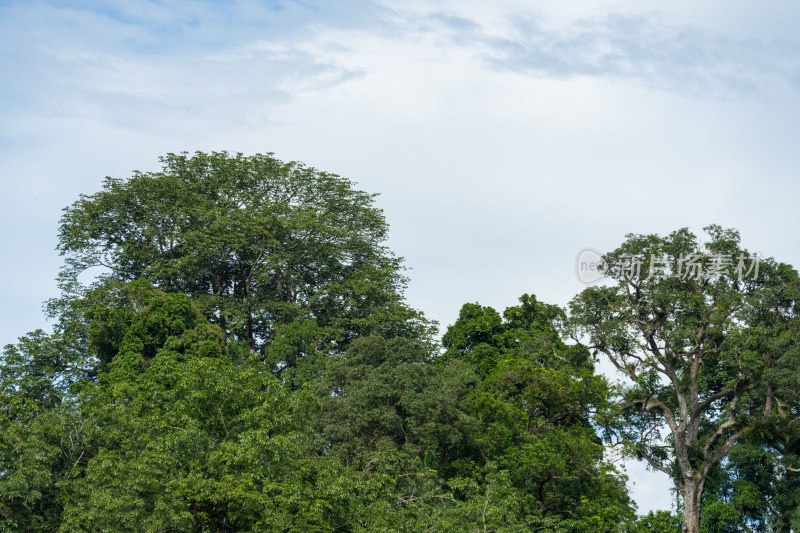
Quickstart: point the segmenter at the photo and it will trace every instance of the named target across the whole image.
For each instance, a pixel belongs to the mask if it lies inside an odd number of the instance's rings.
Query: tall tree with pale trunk
[[[606,274],[614,283],[589,287],[571,301],[572,336],[597,354],[604,354],[626,380],[619,403],[624,421],[615,433],[631,454],[646,461],[651,467],[672,477],[683,500],[684,533],[699,533],[702,495],[708,476],[734,446],[767,427],[788,422],[795,415],[796,392],[800,386],[800,372],[786,361],[796,357],[800,303],[800,282],[797,271],[790,266],[754,255],[741,247],[738,231],[712,226],[705,228],[709,239],[702,243],[686,228],[662,237],[655,235],[629,235],[621,246],[604,257]]]

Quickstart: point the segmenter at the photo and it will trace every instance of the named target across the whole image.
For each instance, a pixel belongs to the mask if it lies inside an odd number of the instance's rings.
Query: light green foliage
[[[105,434],[96,455],[87,464],[84,479],[67,488],[69,504],[64,511],[65,530],[88,531],[103,529],[114,531],[168,530],[239,531],[256,530],[260,527],[273,530],[300,531],[323,526],[324,501],[314,495],[320,465],[303,453],[304,419],[311,404],[302,395],[290,396],[271,374],[254,365],[239,369],[224,357],[193,357],[183,361],[163,351],[151,361],[146,371],[131,384],[127,372],[122,376],[125,381],[122,391],[109,381],[92,401],[103,403],[96,407]],[[111,404],[108,396],[118,396]]]
[[[56,490],[53,473],[59,461],[60,450],[55,446],[49,418],[29,420],[25,410],[27,406],[18,405],[11,409],[4,409],[0,421],[0,531],[48,531],[58,522],[60,503],[55,494]],[[4,401],[9,397],[4,395]]]
[[[796,441],[788,442],[778,433],[769,432],[734,446],[726,459],[710,474],[703,499],[703,511],[700,523],[704,532],[738,532],[744,530],[763,532],[788,532],[794,530],[799,517],[798,506],[800,502],[800,475],[787,469],[798,462],[798,450]]]
[[[308,420],[317,403],[305,393],[291,394],[256,357],[237,366],[228,356],[220,329],[208,323],[185,295],[160,293],[135,284],[128,291],[135,294],[127,320],[113,320],[113,325],[124,330],[110,337],[121,339],[116,352],[97,386],[85,388],[81,396],[80,414],[92,420],[95,433],[91,454],[72,467],[82,471],[58,485],[63,506],[62,531],[285,531],[330,530],[326,523],[326,489],[316,486],[330,474],[331,463],[307,453]],[[109,318],[108,310],[94,309],[95,321]],[[106,325],[91,323],[90,332],[107,332]]]
[[[679,533],[681,530],[681,525],[682,521],[681,517],[667,511],[650,511],[647,515],[640,517],[636,523],[629,531],[632,533]]]
[[[84,461],[87,450],[86,442],[96,433],[91,420],[77,409],[69,394],[69,390],[78,390],[82,384],[79,379],[87,373],[74,365],[74,359],[62,336],[37,331],[20,339],[19,344],[6,346],[0,371],[0,531],[51,531],[58,526],[63,503],[59,495],[59,484],[70,479],[72,467]]]

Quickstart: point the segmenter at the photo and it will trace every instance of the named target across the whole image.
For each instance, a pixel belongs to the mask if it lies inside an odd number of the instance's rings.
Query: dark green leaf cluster
[[[528,527],[568,531],[615,531],[632,516],[623,476],[605,459],[596,424],[612,416],[611,391],[606,379],[595,374],[589,352],[583,347],[565,344],[558,332],[565,318],[564,310],[537,301],[532,295],[522,295],[519,305],[506,309],[502,317],[492,308],[469,303],[463,307],[458,320],[442,338],[446,350],[441,361],[467,363],[481,379],[468,396],[466,411],[477,420],[480,429],[472,433],[473,453],[460,461],[461,476],[488,480],[495,471],[507,476]]]

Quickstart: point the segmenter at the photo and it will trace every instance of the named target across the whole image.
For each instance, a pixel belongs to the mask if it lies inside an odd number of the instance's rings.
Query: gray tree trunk
[[[684,503],[684,523],[682,527],[682,533],[700,533],[700,503],[705,479],[698,479],[698,475],[693,475],[687,479],[684,479],[681,491]]]

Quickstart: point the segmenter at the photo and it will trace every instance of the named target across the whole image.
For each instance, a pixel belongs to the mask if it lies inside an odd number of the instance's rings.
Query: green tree
[[[405,282],[400,261],[384,245],[388,227],[381,211],[373,206],[375,196],[356,190],[349,180],[293,162],[284,163],[267,154],[248,156],[198,152],[194,154],[169,154],[161,158],[161,172],[135,172],[129,180],[107,178],[102,191],[82,198],[66,209],[61,221],[59,249],[66,261],[60,279],[66,295],[84,295],[78,276],[88,269],[101,266],[103,278],[127,282],[145,278],[164,291],[181,292],[193,298],[208,319],[219,325],[227,338],[245,342],[253,352],[265,352],[269,345],[281,336],[282,328],[297,321],[313,321],[313,326],[301,327],[307,334],[314,333],[312,340],[292,329],[288,335],[300,344],[278,350],[285,359],[273,362],[277,368],[296,366],[298,358],[313,354],[332,340],[344,343],[361,334],[420,337],[430,333],[430,325],[402,301]],[[54,301],[50,309],[63,317],[71,298]]]
[[[107,179],[101,192],[80,198],[62,217],[59,248],[66,259],[60,278],[63,296],[49,303],[49,313],[57,319],[53,335],[35,331],[4,350],[0,378],[0,529],[17,531],[152,530],[211,531],[238,530],[365,530],[382,515],[397,489],[391,477],[402,454],[386,453],[371,471],[351,468],[321,447],[312,425],[321,403],[301,386],[323,374],[326,356],[343,352],[352,340],[365,335],[407,336],[429,344],[434,327],[403,302],[402,263],[384,246],[387,225],[372,196],[355,189],[350,181],[294,163],[283,163],[268,155],[195,154],[166,155],[161,173],[136,173],[128,180]],[[390,532],[410,514],[397,513],[382,526]],[[86,286],[84,271],[100,266],[101,274]],[[424,484],[433,478],[420,466]]]
[[[317,425],[325,453],[341,460],[344,465],[382,478],[392,486],[385,499],[388,508],[382,512],[394,515],[398,522],[415,523],[431,513],[431,507],[438,507],[441,499],[449,500],[443,482],[451,462],[458,459],[470,445],[470,434],[478,424],[462,410],[464,397],[476,380],[471,370],[463,365],[444,366],[436,364],[429,346],[418,341],[401,338],[387,340],[375,335],[355,340],[345,353],[334,355],[327,359],[325,373],[315,386],[323,408],[318,412]]]
[[[711,471],[707,480],[702,500],[701,530],[711,532],[731,532],[748,531],[770,533],[776,532],[788,533],[797,529],[800,524],[800,467],[797,430],[789,419],[778,419],[749,435],[744,440],[733,447],[726,458]]]
[[[357,486],[362,493],[381,495],[380,485],[343,467],[336,458],[317,455],[313,446],[311,418],[320,405],[308,392],[290,392],[248,348],[225,342],[221,330],[207,321],[198,308],[185,294],[161,292],[140,281],[125,285],[119,299],[127,302],[127,308],[94,306],[90,323],[90,342],[102,341],[116,353],[96,382],[85,382],[48,409],[23,405],[25,395],[10,393],[6,416],[0,420],[5,430],[0,440],[0,510],[4,511],[1,526],[12,531],[334,531],[332,516],[350,517]]]
[[[703,511],[701,518],[701,528],[708,532],[741,531],[774,532],[788,533],[800,528],[800,430],[798,426],[800,399],[798,371],[800,367],[800,352],[796,343],[787,342],[790,337],[786,335],[781,349],[782,355],[775,365],[765,371],[780,392],[775,401],[777,415],[748,434],[732,448],[727,457],[711,470],[702,499]],[[797,332],[800,322],[796,317],[788,330]]]
[[[354,342],[347,352],[328,359],[324,378],[319,381],[319,391],[324,408],[320,422],[323,436],[332,447],[332,452],[363,469],[368,464],[376,450],[389,448],[400,449],[426,458],[426,467],[438,470],[446,467],[469,443],[468,435],[476,423],[462,411],[462,400],[476,380],[470,369],[462,365],[437,365],[428,346],[420,342],[401,338],[388,340],[372,335]]]
[[[667,511],[659,510],[661,511],[652,511],[638,519],[634,526],[630,529],[631,533],[679,533],[681,529],[681,517]]]
[[[662,238],[656,235],[630,235],[620,247],[604,257],[608,274],[617,281],[614,285],[588,287],[570,303],[575,339],[588,342],[587,349],[604,354],[629,381],[620,403],[627,422],[619,428],[619,436],[633,455],[647,461],[651,467],[673,477],[683,501],[684,532],[693,533],[700,531],[702,494],[710,475],[736,444],[789,417],[788,410],[795,411],[798,377],[796,366],[797,337],[796,320],[800,290],[797,272],[789,266],[767,258],[756,261],[740,244],[738,232],[709,225],[707,242],[702,244],[685,228]],[[659,434],[663,424],[669,429],[666,436]]]
[[[626,491],[624,477],[603,458],[603,447],[593,422],[611,415],[610,390],[605,378],[595,375],[591,355],[585,348],[564,343],[558,331],[567,316],[561,308],[539,302],[532,295],[522,295],[520,305],[507,308],[501,317],[493,308],[470,304],[463,305],[458,321],[449,328],[442,340],[446,349],[442,360],[468,363],[481,379],[468,398],[466,412],[476,418],[481,425],[472,434],[474,452],[462,455],[459,471],[450,482],[454,488],[474,484],[471,499],[481,495],[481,487],[490,488],[489,479],[507,481],[508,505],[513,501],[518,528],[541,529],[549,531],[618,531],[635,516]]]
[[[84,464],[90,452],[89,443],[95,430],[92,420],[80,413],[74,394],[84,385],[87,375],[95,375],[80,366],[81,358],[75,356],[69,343],[60,335],[36,331],[19,339],[18,344],[5,346],[0,367],[0,531],[52,531],[58,527],[63,506],[58,485],[67,481],[75,468]]]

